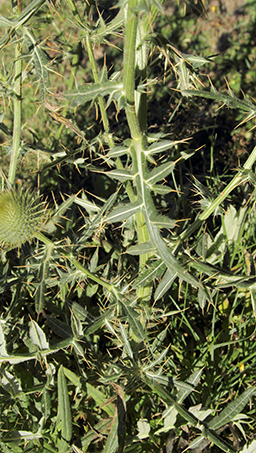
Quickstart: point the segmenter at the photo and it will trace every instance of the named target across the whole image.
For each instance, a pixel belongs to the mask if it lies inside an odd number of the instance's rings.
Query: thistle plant
[[[167,125],[151,133],[149,105],[156,107],[154,100],[160,81],[154,74],[156,62],[160,70],[161,83],[172,83],[179,101],[172,114],[173,119],[184,99],[188,103],[196,96],[222,103],[245,114],[245,121],[256,117],[256,107],[253,100],[237,98],[230,88],[227,94],[219,93],[211,83],[208,90],[200,80],[197,69],[212,63],[211,58],[184,54],[162,35],[160,25],[166,18],[161,0],[129,0],[120,2],[108,18],[93,3],[68,0],[67,4],[34,0],[13,11],[11,19],[0,15],[0,26],[6,30],[0,42],[3,53],[13,46],[14,64],[0,94],[13,102],[12,131],[0,124],[7,137],[6,148],[9,152],[8,189],[0,192],[0,243],[9,250],[24,244],[18,258],[14,251],[5,255],[1,264],[2,272],[0,294],[4,298],[0,321],[0,385],[1,422],[0,445],[3,451],[66,452],[100,451],[110,453],[161,451],[181,437],[184,424],[190,436],[186,448],[201,450],[211,444],[218,450],[234,452],[236,436],[251,437],[251,409],[255,391],[254,378],[243,373],[248,363],[247,373],[255,354],[253,343],[255,332],[251,312],[256,313],[253,250],[255,217],[250,186],[255,180],[253,168],[256,158],[256,146],[252,150],[248,158],[216,196],[195,179],[199,210],[193,208],[186,194],[191,187],[185,184],[182,166],[196,155],[196,149],[188,149],[189,137],[176,137]],[[22,181],[23,189],[15,189],[18,164],[28,154],[37,155],[38,195],[25,187],[25,174]],[[35,105],[34,115],[44,125],[37,132],[30,126],[26,114]],[[244,202],[236,207],[226,204],[236,189]],[[50,192],[50,210],[41,198]],[[203,8],[203,3],[189,0],[191,6]],[[100,49],[104,51],[104,59],[97,58]],[[242,345],[246,345],[247,351],[241,358]],[[241,300],[245,301],[241,313]]]
[[[45,207],[40,198],[35,196],[27,191],[24,193],[20,190],[7,190],[0,193],[0,240],[3,246],[16,247],[33,238],[38,230],[42,227],[43,222],[45,219]]]

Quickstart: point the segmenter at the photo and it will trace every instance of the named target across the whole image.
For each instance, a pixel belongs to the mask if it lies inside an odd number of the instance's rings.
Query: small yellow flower
[[[241,363],[240,362],[239,367],[240,372],[243,372],[245,367],[243,363]]]

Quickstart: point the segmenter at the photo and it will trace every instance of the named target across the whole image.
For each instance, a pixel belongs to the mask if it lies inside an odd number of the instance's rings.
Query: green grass
[[[247,38],[254,28],[254,4],[248,2],[237,20],[224,53],[219,53],[212,38],[217,22],[226,19],[206,5],[208,15],[197,16],[195,9],[203,3],[191,1],[176,5],[170,17],[158,1],[128,0],[111,8],[113,2],[48,2],[33,0],[16,9],[4,3],[1,13],[1,167],[2,189],[0,208],[1,259],[0,264],[0,448],[2,452],[65,453],[97,452],[112,453],[174,453],[188,449],[199,452],[206,448],[211,452],[255,451],[255,314],[255,170],[256,152],[253,127],[255,123],[256,107],[253,97],[254,75],[254,43]]]

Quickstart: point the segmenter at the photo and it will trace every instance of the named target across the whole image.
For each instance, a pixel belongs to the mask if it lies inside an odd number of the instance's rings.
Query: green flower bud
[[[24,192],[21,190],[8,190],[6,191],[0,192],[0,242],[3,246],[16,247],[20,245],[28,240],[32,239],[38,229],[42,226],[45,216],[46,208],[45,210],[45,205],[38,196],[35,196],[28,191]]]

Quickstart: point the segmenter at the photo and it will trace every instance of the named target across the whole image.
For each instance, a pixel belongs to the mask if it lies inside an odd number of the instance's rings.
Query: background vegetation
[[[163,3],[157,0],[134,0],[115,2],[33,0],[2,3],[0,19],[1,32],[0,115],[1,162],[0,225],[1,256],[0,312],[0,446],[2,452],[91,452],[120,453],[200,451],[255,452],[255,317],[256,313],[255,270],[255,116],[255,0],[243,2],[189,0]]]

